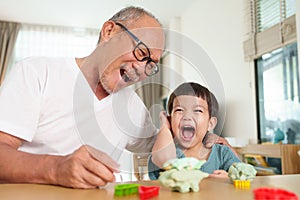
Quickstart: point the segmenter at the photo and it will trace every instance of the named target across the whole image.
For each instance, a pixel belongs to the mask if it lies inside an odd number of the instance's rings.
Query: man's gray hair
[[[151,13],[140,7],[128,6],[130,7],[127,7],[122,9],[111,17],[109,20],[110,21],[117,21],[121,22],[125,25],[128,26],[128,24],[126,22],[134,20],[138,20],[141,17],[145,15],[146,15],[154,19],[160,24],[161,24],[157,18]],[[99,34],[98,44],[100,43],[101,37],[101,30]]]
[[[151,13],[140,7],[137,7],[132,6],[124,8],[118,12],[108,20],[115,21],[125,21],[136,20],[143,16],[143,15],[147,15],[155,19],[159,22],[157,18]]]

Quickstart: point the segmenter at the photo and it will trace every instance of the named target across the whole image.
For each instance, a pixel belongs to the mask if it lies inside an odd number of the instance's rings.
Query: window
[[[266,142],[277,143],[281,142],[285,143],[300,144],[300,94],[299,71],[297,47],[296,20],[295,16],[296,0],[248,0],[247,8],[248,12],[246,20],[248,24],[249,30],[246,35],[246,39],[244,42],[244,50],[245,60],[250,61],[254,61],[255,65],[256,101],[257,109],[258,139],[262,142]]]
[[[297,44],[295,43],[266,54],[256,60],[257,99],[259,127],[259,134],[261,142],[267,142],[278,143],[281,141],[286,143],[295,144],[295,143],[300,144],[300,96],[299,71],[297,53]]]
[[[36,25],[26,24],[22,24],[21,29],[20,29],[14,50],[13,58],[10,67],[18,61],[24,58],[32,56],[62,57],[83,57],[88,55],[95,49],[97,42],[98,38],[99,30],[83,28],[77,28],[56,26]]]

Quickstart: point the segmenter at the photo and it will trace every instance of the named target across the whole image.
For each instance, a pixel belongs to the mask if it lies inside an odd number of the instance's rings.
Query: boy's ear
[[[105,41],[105,42],[109,40],[111,37],[116,31],[116,24],[114,22],[110,21],[106,21],[103,25],[101,31],[101,40]]]
[[[217,117],[211,117],[209,122],[208,131],[210,131],[214,129],[216,127],[217,123]]]

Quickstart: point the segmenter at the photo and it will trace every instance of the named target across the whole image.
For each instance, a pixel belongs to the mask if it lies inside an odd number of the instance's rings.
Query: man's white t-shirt
[[[10,72],[0,89],[0,130],[24,140],[24,142],[18,150],[38,154],[65,155],[71,153],[83,144],[87,144],[105,152],[117,160],[124,148],[136,152],[149,152],[153,144],[153,137],[157,131],[151,120],[146,108],[141,100],[131,88],[125,88],[99,101],[90,88],[77,65],[74,58],[50,58],[41,57],[37,58],[28,58],[18,63]]]

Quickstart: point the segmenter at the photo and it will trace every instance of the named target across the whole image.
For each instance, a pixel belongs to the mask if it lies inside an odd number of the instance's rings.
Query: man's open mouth
[[[128,82],[131,81],[131,80],[127,74],[125,69],[120,69],[120,74],[122,78],[124,81],[124,82]]]
[[[192,140],[195,134],[195,128],[192,126],[184,126],[182,127],[181,128],[181,135],[184,140],[188,141]]]
[[[136,73],[134,69],[128,69],[126,70],[125,68],[121,68],[120,70],[120,74],[124,82],[132,82],[130,81],[134,82],[138,81],[139,77]]]

